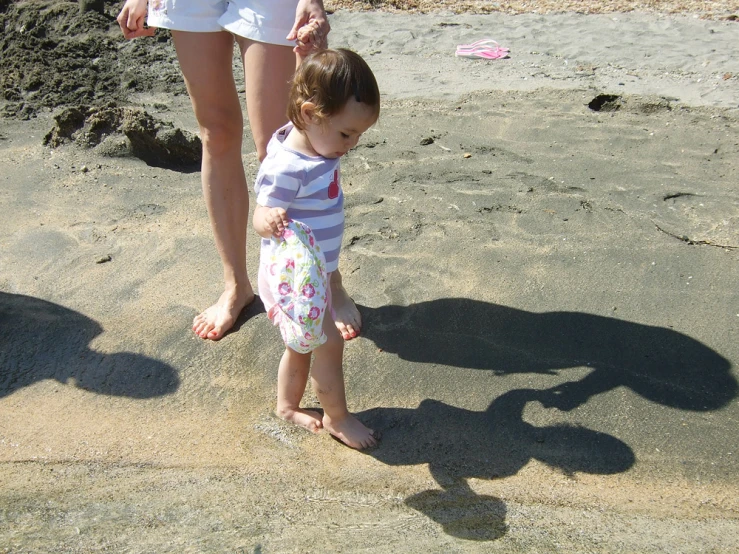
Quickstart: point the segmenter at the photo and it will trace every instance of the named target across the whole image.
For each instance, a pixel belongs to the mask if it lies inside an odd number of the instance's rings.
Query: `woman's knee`
[[[210,118],[205,121],[200,122],[201,139],[203,144],[203,150],[214,156],[230,152],[237,148],[240,153],[243,137],[243,121],[239,118],[222,118]]]

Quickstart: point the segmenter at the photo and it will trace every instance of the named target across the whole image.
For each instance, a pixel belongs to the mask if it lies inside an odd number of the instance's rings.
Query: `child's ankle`
[[[339,423],[343,421],[348,418],[352,417],[347,408],[343,411],[333,411],[329,414],[324,410],[323,420],[328,422]]]

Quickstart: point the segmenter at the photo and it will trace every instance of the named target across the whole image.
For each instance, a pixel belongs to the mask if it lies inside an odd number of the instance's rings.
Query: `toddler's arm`
[[[296,16],[294,25],[286,39],[290,41],[296,40],[297,44],[294,50],[298,56],[298,64],[313,49],[323,49],[327,48],[327,36],[330,30],[330,26],[325,11],[322,0],[299,0],[296,9]]]
[[[297,44],[293,50],[297,55],[298,59],[298,65],[309,54],[314,50],[318,50],[327,48],[327,40],[325,36],[321,34],[321,29],[319,23],[315,21],[311,21],[298,30],[296,40]]]
[[[270,237],[280,238],[290,220],[287,216],[286,210],[282,208],[273,208],[257,205],[254,212],[253,221],[253,227],[260,236],[264,238],[272,238]]]

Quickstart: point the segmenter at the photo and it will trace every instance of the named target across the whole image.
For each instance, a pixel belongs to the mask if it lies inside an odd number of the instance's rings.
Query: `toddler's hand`
[[[276,238],[281,238],[286,227],[290,220],[287,216],[286,210],[282,208],[270,208],[265,215],[265,222],[272,234]]]
[[[327,39],[326,34],[320,22],[315,20],[311,20],[297,30],[297,34],[296,38],[297,46],[293,49],[299,56],[304,57],[314,49],[318,50],[327,48]]]
[[[323,0],[298,0],[294,25],[286,38],[289,41],[296,41],[297,45],[294,49],[299,62],[314,49],[327,49],[327,36],[330,30],[330,25],[323,4]]]

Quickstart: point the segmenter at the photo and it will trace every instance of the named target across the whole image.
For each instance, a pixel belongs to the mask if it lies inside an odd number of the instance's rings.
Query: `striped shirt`
[[[292,123],[288,123],[275,133],[268,144],[266,157],[261,165],[256,179],[255,188],[258,205],[272,208],[280,207],[285,209],[290,219],[299,221],[310,227],[326,258],[326,271],[331,272],[337,269],[344,228],[343,195],[340,184],[340,168],[339,159],[330,159],[319,156],[308,156],[285,147],[283,142],[293,128]],[[270,239],[262,238],[262,248],[270,244]]]

